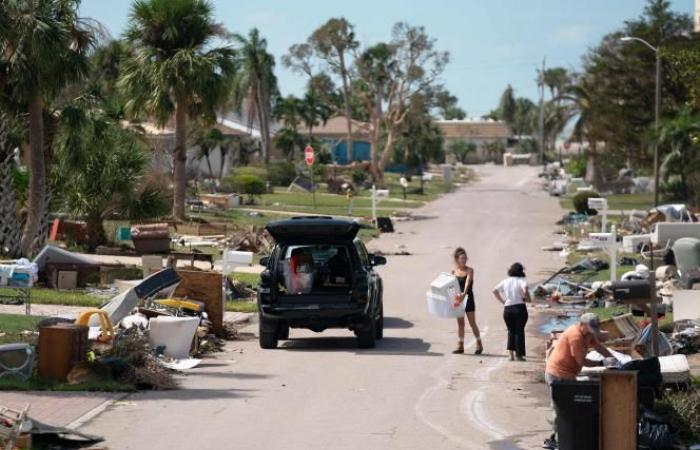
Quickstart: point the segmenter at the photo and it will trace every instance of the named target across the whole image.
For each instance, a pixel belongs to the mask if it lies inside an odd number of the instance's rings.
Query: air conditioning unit
[[[0,378],[7,378],[14,377],[25,380],[29,379],[32,374],[35,362],[35,351],[29,344],[23,343],[11,344],[0,345]]]

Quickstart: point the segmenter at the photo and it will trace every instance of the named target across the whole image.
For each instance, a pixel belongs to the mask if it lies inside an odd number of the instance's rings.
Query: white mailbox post
[[[602,217],[601,232],[604,233],[606,232],[606,224],[607,220],[608,204],[607,199],[603,198],[588,198],[588,207],[592,209],[596,209],[602,213]]]
[[[591,233],[589,236],[590,239],[599,243],[604,247],[608,254],[610,261],[610,281],[616,281],[617,259],[617,255],[618,245],[615,225],[613,225],[610,233]]]

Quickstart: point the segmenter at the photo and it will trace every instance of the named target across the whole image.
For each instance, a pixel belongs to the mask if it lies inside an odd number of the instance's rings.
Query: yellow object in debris
[[[166,299],[162,300],[157,300],[156,303],[165,306],[173,308],[190,310],[196,312],[203,312],[205,308],[203,303],[195,300],[179,299]]]
[[[106,311],[98,309],[89,309],[78,316],[75,323],[77,325],[89,326],[90,319],[93,315],[97,315],[99,319],[101,332],[98,341],[103,342],[107,342],[112,341],[115,337],[115,332],[111,321]]]

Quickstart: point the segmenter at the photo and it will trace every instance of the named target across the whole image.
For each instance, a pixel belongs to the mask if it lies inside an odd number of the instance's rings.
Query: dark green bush
[[[368,177],[368,175],[367,171],[361,168],[357,167],[352,170],[351,174],[351,178],[354,184],[359,186],[360,185],[366,181]]]
[[[266,183],[259,177],[255,175],[245,174],[237,175],[229,178],[229,182],[235,191],[241,194],[245,194],[249,196],[249,202],[254,204],[255,197],[264,194],[266,190]]]
[[[277,161],[270,164],[267,173],[267,178],[272,186],[288,186],[297,176],[295,165],[288,161]]]
[[[588,208],[588,198],[596,198],[600,197],[600,194],[594,191],[583,191],[577,193],[573,198],[573,206],[577,213],[584,214],[584,213],[591,214],[593,211]]]

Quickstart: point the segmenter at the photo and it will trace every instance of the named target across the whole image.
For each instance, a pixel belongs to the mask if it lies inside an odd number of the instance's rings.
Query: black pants
[[[517,356],[526,356],[525,339],[525,327],[528,320],[528,314],[526,304],[517,304],[519,305],[506,306],[504,309],[503,317],[508,330],[508,334],[507,349],[515,352]]]

